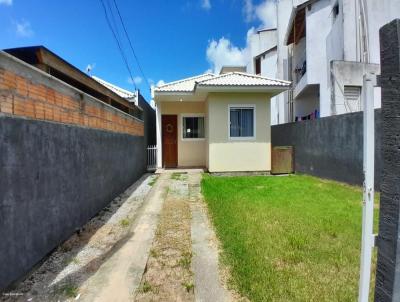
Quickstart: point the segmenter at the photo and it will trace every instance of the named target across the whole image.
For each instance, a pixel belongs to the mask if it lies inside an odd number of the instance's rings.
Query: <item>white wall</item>
[[[306,82],[303,89],[307,89],[307,85],[319,85],[320,89],[320,92],[310,97],[314,98],[318,98],[318,94],[320,99],[319,104],[320,116],[329,116],[331,111],[330,101],[329,78],[329,67],[327,63],[327,39],[332,27],[332,19],[330,18],[332,11],[330,0],[321,0],[313,3],[305,9],[306,11],[306,35],[304,41],[300,41],[299,44],[293,46],[294,57],[293,68],[300,64],[301,64],[304,47],[306,50],[306,57],[307,63]],[[299,93],[300,96],[302,92],[296,89]],[[293,102],[297,103],[297,97]]]
[[[265,94],[251,93],[210,93],[207,100],[208,107],[209,134],[208,132],[209,144],[209,172],[215,172],[250,171],[269,171],[271,168],[271,137],[269,96]],[[246,104],[255,106],[255,138],[243,138],[239,139],[229,138],[229,105],[236,105]]]
[[[255,73],[254,59],[261,54],[263,54],[261,57],[261,75],[267,77],[275,79],[280,77],[277,76],[278,62],[278,58],[277,49],[271,49],[277,46],[277,30],[270,30],[255,32],[250,38],[250,51],[252,59],[247,67],[247,72],[251,73]],[[271,109],[270,108],[271,116],[271,124],[278,124],[280,115],[279,110],[279,106],[277,98],[272,98],[270,103]]]
[[[293,0],[280,0],[277,4],[277,79],[291,80],[291,77],[289,77],[288,67],[289,53],[289,48],[285,45],[284,41],[291,13],[293,6]],[[278,112],[274,114],[271,107],[271,114],[276,115],[276,124],[286,123],[290,121],[288,114],[289,114],[288,104],[289,98],[288,92],[284,92],[275,97],[276,101],[271,100],[271,104],[276,103],[275,107]]]
[[[380,64],[380,58],[379,35],[379,30],[382,26],[391,21],[397,18],[400,18],[400,0],[367,0],[368,22],[369,37],[370,57],[370,63]]]
[[[247,66],[247,73],[255,73],[254,59],[261,54],[277,45],[276,30],[268,30],[264,31],[256,32],[250,36],[250,43],[249,49],[251,57]],[[264,57],[262,57],[262,72],[266,70],[272,74],[275,79],[275,71],[271,71],[271,67],[273,67],[273,70],[276,70],[276,63],[275,66],[271,66],[271,61]],[[273,53],[277,51],[272,51]]]

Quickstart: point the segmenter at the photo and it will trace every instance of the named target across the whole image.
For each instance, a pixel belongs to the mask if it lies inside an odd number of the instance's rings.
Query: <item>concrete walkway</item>
[[[5,301],[86,301],[106,302],[145,301],[186,301],[213,302],[234,301],[233,295],[224,287],[220,274],[218,263],[218,243],[207,214],[207,209],[200,191],[200,183],[203,171],[199,169],[163,171],[154,184],[155,176],[146,175],[129,189],[114,200],[100,213],[83,227],[79,235],[74,235],[60,246],[33,275],[21,283],[15,292],[23,292],[23,296],[8,299]],[[150,284],[155,286],[151,289]]]
[[[113,256],[108,259],[80,290],[81,294],[81,301],[91,301],[106,302],[113,301],[117,302],[121,301],[132,301],[135,292],[138,288],[145,268],[157,225],[158,220],[158,216],[163,204],[165,192],[168,185],[168,174],[160,176],[147,198],[143,212],[132,227],[133,234],[129,239]]]
[[[166,196],[165,192],[171,190],[171,171],[163,171],[155,186],[149,195],[146,207],[142,215],[133,229],[133,235],[97,272],[88,283],[87,290],[82,289],[82,301],[96,301],[100,302],[117,301],[131,301],[139,287],[145,268],[157,225],[159,214]],[[200,192],[201,170],[179,170],[172,173],[187,173],[188,176],[185,181],[189,187],[190,208],[192,217],[191,228],[192,250],[192,270],[194,274],[194,289],[195,301],[204,302],[214,302],[233,301],[233,297],[228,290],[223,287],[220,277],[218,263],[217,239],[208,219],[207,210]]]
[[[118,302],[136,300],[135,296],[138,292],[141,281],[145,271],[158,223],[158,217],[167,196],[167,192],[177,190],[173,186],[173,179],[178,173],[184,175],[181,185],[189,187],[189,199],[191,215],[191,222],[192,262],[191,269],[194,275],[194,291],[195,301],[204,302],[222,302],[234,300],[230,292],[222,285],[218,263],[218,248],[216,236],[208,219],[207,210],[200,191],[201,170],[189,170],[167,171],[162,172],[147,198],[142,213],[132,227],[132,235],[99,269],[85,284],[80,290],[81,295],[80,300],[85,301],[107,302],[112,301]],[[174,301],[171,294],[171,301]]]
[[[192,269],[194,273],[195,283],[194,289],[196,301],[200,302],[217,301],[232,301],[234,300],[230,292],[222,285],[220,277],[218,261],[218,249],[216,236],[208,218],[206,205],[204,203],[200,190],[201,173],[189,173],[189,184],[192,218],[191,230],[193,255],[192,264]]]

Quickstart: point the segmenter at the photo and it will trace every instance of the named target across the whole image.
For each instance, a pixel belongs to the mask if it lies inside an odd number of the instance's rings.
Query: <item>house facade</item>
[[[276,6],[277,26],[274,37],[269,37],[256,33],[258,39],[268,39],[276,42],[276,58],[270,58],[276,62],[276,67],[268,70],[261,68],[261,75],[276,72],[274,77],[292,81],[293,85],[293,90],[277,96],[275,101],[271,103],[271,118],[273,124],[277,124],[352,112],[362,110],[360,97],[363,79],[365,72],[380,73],[380,63],[379,28],[386,23],[400,16],[400,0],[384,0],[380,1],[370,0],[357,1],[351,0],[278,0]],[[375,107],[380,108],[380,89],[375,87]],[[253,65],[258,56],[253,56]],[[259,45],[266,45],[262,40]]]
[[[189,167],[204,167],[211,172],[262,171],[269,171],[271,167],[270,107],[270,98],[288,89],[290,85],[289,82],[262,77],[235,71],[218,75],[206,74],[169,83],[154,89],[153,96],[156,104],[157,120],[157,167],[162,168]]]

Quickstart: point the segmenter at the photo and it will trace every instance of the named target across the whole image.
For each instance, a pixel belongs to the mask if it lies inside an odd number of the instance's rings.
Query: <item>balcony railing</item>
[[[296,85],[299,82],[306,72],[307,70],[306,49],[300,46],[296,46],[293,58],[293,81]]]

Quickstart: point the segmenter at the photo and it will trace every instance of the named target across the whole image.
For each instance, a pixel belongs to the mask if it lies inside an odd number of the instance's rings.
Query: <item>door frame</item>
[[[174,168],[178,167],[178,130],[179,124],[178,126],[179,121],[178,118],[178,114],[162,114],[161,117],[161,139],[162,153],[161,160],[163,169],[164,168]],[[175,117],[176,123],[176,129],[175,134],[176,132],[175,143],[175,147],[176,161],[176,165],[170,167],[166,167],[164,160],[164,152],[168,152],[167,151],[164,144],[163,125],[163,118],[164,116]]]

